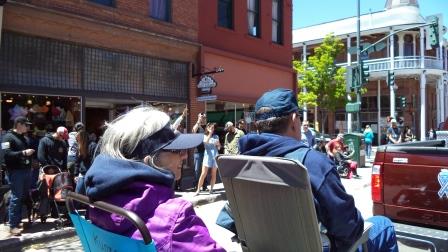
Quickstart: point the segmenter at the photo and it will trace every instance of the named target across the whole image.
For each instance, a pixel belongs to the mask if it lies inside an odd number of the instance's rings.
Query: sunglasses
[[[162,150],[165,152],[170,152],[170,153],[182,155],[186,153],[188,151],[184,149],[180,150]]]

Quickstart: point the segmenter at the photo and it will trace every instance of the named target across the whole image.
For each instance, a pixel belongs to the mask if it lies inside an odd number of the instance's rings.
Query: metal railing
[[[422,69],[421,62],[421,56],[401,56],[394,58],[394,70],[407,69]],[[379,59],[364,60],[364,64],[369,66],[370,73],[371,72],[386,71],[391,69],[391,62],[390,58],[381,58]],[[430,56],[424,56],[424,64],[423,68],[428,69],[436,69],[443,70],[443,60]],[[346,67],[348,63],[340,63],[336,66]],[[355,64],[358,62],[354,62],[351,64]]]

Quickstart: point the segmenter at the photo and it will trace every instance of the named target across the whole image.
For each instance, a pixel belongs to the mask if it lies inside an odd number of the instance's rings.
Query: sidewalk
[[[0,251],[4,252],[17,251],[21,251],[22,248],[33,244],[42,243],[54,240],[70,237],[76,235],[75,231],[73,227],[66,227],[62,229],[56,229],[55,219],[51,218],[47,218],[46,223],[42,223],[38,220],[31,224],[28,224],[28,220],[24,219],[23,221],[25,228],[21,236],[18,237],[10,236],[9,230],[9,226],[5,224],[0,224]],[[194,191],[175,192],[175,197],[182,197],[191,202],[196,207],[205,204],[211,203],[225,199],[225,191],[222,183],[215,185],[214,191],[213,195],[208,192],[201,192],[198,196],[194,196]]]

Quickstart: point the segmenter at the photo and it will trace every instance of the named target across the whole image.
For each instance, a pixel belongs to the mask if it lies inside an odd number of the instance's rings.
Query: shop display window
[[[31,130],[36,137],[42,137],[48,132],[53,132],[58,126],[64,126],[68,129],[71,130],[74,124],[81,120],[81,103],[79,97],[57,96],[30,94],[10,93],[1,93],[1,127],[5,130],[11,129],[13,126],[14,119],[20,116],[26,116],[33,124]]]

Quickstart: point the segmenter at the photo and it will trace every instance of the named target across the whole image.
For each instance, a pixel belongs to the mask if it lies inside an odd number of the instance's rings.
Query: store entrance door
[[[94,133],[97,137],[102,135],[103,127],[105,124],[105,122],[110,121],[109,116],[109,109],[103,108],[91,108],[87,107],[86,110],[86,128],[89,133],[89,134]]]

